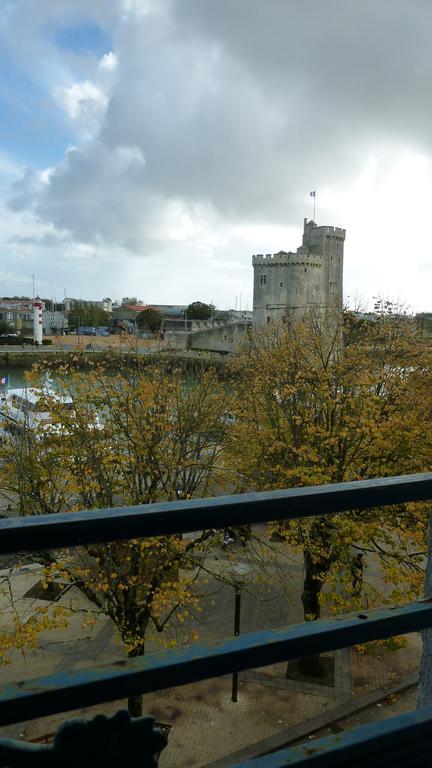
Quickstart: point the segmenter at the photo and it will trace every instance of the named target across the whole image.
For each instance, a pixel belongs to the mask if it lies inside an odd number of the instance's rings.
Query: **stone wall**
[[[236,352],[246,339],[251,327],[250,321],[233,321],[222,326],[211,328],[204,330],[192,332],[188,335],[188,348],[194,350],[202,350],[226,353]]]

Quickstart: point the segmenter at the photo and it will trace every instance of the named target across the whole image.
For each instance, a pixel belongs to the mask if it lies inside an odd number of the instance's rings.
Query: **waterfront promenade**
[[[63,352],[104,351],[127,352],[143,352],[177,348],[172,338],[167,340],[161,340],[157,338],[144,338],[127,335],[111,335],[107,337],[96,336],[72,335],[44,337],[53,343],[35,349],[28,344],[22,345],[17,337],[16,343],[8,345],[0,345],[0,356],[8,352],[18,353]]]

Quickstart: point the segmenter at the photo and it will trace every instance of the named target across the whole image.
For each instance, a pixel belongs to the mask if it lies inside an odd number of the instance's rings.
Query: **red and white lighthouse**
[[[33,301],[33,317],[34,327],[33,329],[34,343],[41,345],[43,336],[43,321],[42,312],[44,305],[42,301],[38,295]]]

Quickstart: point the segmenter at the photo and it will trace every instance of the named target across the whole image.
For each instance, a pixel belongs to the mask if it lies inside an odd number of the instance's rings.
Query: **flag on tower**
[[[311,197],[315,198],[316,196],[316,190],[310,192],[310,197]]]

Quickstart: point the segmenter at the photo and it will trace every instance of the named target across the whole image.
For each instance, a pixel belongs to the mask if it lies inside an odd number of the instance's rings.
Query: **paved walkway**
[[[225,677],[144,696],[144,711],[153,715],[160,722],[171,726],[169,743],[161,758],[161,768],[198,768],[225,758],[256,743],[270,739],[280,740],[306,720],[319,718],[351,701],[351,694],[361,697],[375,690],[395,683],[418,669],[420,639],[418,635],[410,635],[407,648],[393,652],[380,648],[364,656],[348,649],[335,654],[335,676],[333,686],[285,679],[286,665],[281,664],[240,674],[239,702],[231,702],[231,678]],[[67,630],[52,630],[41,635],[41,649],[24,654],[14,653],[11,665],[0,668],[3,682],[104,663],[125,657],[125,652],[116,638],[113,624],[105,616],[95,616],[95,625],[83,624],[84,610],[92,607],[77,589],[71,588],[61,602],[71,603],[76,611]],[[269,566],[265,579],[254,577],[242,596],[242,632],[254,631],[263,627],[276,627],[301,621],[302,615],[299,594],[302,578],[302,567],[298,558],[280,560],[277,556]],[[231,586],[212,581],[206,586],[210,598],[203,603],[203,612],[194,624],[200,641],[217,642],[232,635],[234,593]],[[38,566],[29,565],[13,578],[14,593],[22,610],[32,611],[40,603],[25,596],[40,577]],[[1,730],[2,735],[31,739],[54,731],[65,716],[40,719]],[[410,707],[413,698],[392,698],[381,706],[374,705],[363,717],[390,714],[399,706]],[[211,564],[226,569],[228,556],[238,560],[244,557],[243,549],[235,547],[226,553],[220,550]],[[101,711],[110,713],[125,705],[125,701],[68,714],[90,716]],[[6,606],[1,604],[0,626],[8,621]],[[160,648],[155,639],[148,643],[149,652]]]
[[[239,699],[237,703],[231,702],[231,677],[225,677],[172,689],[144,696],[144,711],[153,715],[158,722],[171,726],[168,746],[161,757],[160,768],[197,768],[215,763],[218,768],[234,763],[241,752],[243,758],[256,756],[257,751],[267,751],[269,745],[281,745],[306,738],[316,738],[364,723],[391,716],[413,708],[415,701],[415,691],[413,687],[401,693],[388,693],[398,682],[401,670],[416,666],[418,645],[415,641],[406,650],[368,655],[369,676],[366,684],[362,683],[362,671],[356,653],[352,652],[352,666],[354,687],[361,685],[362,693],[357,696],[358,704],[340,691],[340,697],[323,692],[316,686],[314,691],[303,692],[286,686],[274,687],[263,680],[255,682],[248,679],[248,673],[240,674]],[[54,731],[63,717],[51,717],[29,723],[18,731],[30,739]],[[91,716],[102,710],[108,714],[126,705],[125,701],[108,704],[101,708],[84,709],[70,714]],[[269,677],[284,681],[285,665],[281,664],[264,670]],[[57,668],[70,668],[84,665],[84,660],[73,662],[70,656],[67,662],[61,662]],[[107,660],[107,646],[97,661]],[[368,694],[374,702],[365,708],[363,703],[369,701]],[[354,712],[358,706],[363,708],[360,713]],[[387,687],[380,685],[384,679]],[[332,725],[325,726],[327,719]]]

